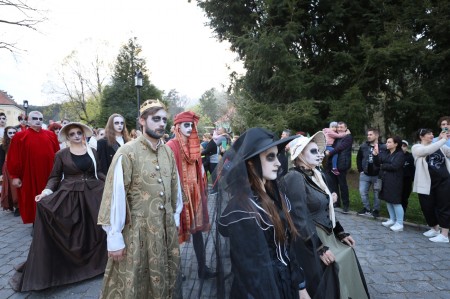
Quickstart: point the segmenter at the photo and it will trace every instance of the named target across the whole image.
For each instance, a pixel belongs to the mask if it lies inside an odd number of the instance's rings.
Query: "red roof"
[[[17,103],[5,92],[0,90],[0,105],[12,105],[17,106]]]

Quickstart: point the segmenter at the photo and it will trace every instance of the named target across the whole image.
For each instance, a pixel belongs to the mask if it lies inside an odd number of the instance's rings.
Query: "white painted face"
[[[193,127],[193,122],[182,122],[180,125],[180,130],[181,134],[185,136],[185,137],[189,137],[191,135]]]
[[[143,127],[145,134],[150,137],[154,139],[159,139],[163,137],[165,132],[165,128],[167,124],[167,112],[163,109],[159,109],[155,114],[151,115],[149,115],[145,121],[143,118],[140,118],[140,123]]]
[[[262,175],[264,180],[275,180],[277,177],[278,169],[281,165],[277,157],[278,151],[278,147],[274,146],[259,154],[262,170]]]
[[[306,162],[309,166],[313,167],[317,167],[321,162],[322,155],[319,151],[317,144],[314,142],[310,142],[304,149],[301,154],[303,158],[304,162]]]
[[[40,128],[42,127],[43,119],[43,115],[40,113],[30,113],[28,116],[28,124],[32,127],[36,128]]]
[[[1,116],[0,117],[0,127],[5,127],[6,125],[6,117],[7,116],[3,115]]]
[[[101,130],[99,130],[97,135],[96,138],[98,140],[102,138],[104,138],[105,134],[105,130],[103,129]]]
[[[17,131],[16,129],[10,128],[9,130],[8,128],[7,134],[10,139],[12,139],[16,133]]]
[[[72,143],[81,143],[83,139],[83,132],[81,128],[77,127],[74,127],[70,129],[68,133],[68,140]]]
[[[114,127],[115,132],[119,133],[123,133],[122,132],[124,128],[124,119],[122,117],[116,116],[118,117],[114,117],[113,121]]]

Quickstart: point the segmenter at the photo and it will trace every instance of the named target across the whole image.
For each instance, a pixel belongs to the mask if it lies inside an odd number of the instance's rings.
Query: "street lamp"
[[[137,114],[136,129],[139,130],[140,128],[139,120],[140,114],[140,89],[143,85],[143,75],[141,71],[139,70],[138,69],[135,73],[135,86],[137,90]]]
[[[25,110],[25,118],[27,115],[27,110],[29,106],[28,104],[28,100],[24,100],[23,103],[23,107]]]

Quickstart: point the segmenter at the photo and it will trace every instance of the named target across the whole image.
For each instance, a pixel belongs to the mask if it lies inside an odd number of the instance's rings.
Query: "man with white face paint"
[[[207,267],[202,232],[210,230],[210,228],[207,204],[207,182],[205,172],[203,168],[201,157],[200,141],[198,137],[197,126],[199,118],[194,112],[188,111],[177,114],[174,120],[175,130],[175,138],[171,139],[167,143],[174,153],[183,192],[186,197],[180,219],[179,240],[180,243],[189,241],[191,233],[193,238],[193,245],[198,264],[198,277],[205,279],[213,278],[216,274]]]
[[[7,167],[14,187],[18,188],[18,197],[20,214],[24,223],[33,223],[35,219],[36,209],[36,203],[34,199],[45,187],[49,176],[52,171],[55,153],[60,149],[56,135],[50,131],[42,129],[43,117],[42,113],[38,111],[31,111],[28,116],[29,129],[18,132],[12,140],[8,154],[8,160]]]
[[[179,224],[179,216],[182,206],[177,169],[172,151],[161,141],[167,122],[167,113],[164,104],[157,100],[147,100],[141,105],[139,122],[143,129],[143,134],[119,148],[115,155],[107,175],[98,221],[107,233],[107,247],[109,259],[107,264],[100,298],[173,298],[175,283],[179,270],[180,255],[176,229]],[[123,281],[127,281],[127,287],[123,287]]]

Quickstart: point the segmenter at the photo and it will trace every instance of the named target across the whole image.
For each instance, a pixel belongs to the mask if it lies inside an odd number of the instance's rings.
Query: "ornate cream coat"
[[[155,151],[143,135],[135,140],[127,143],[118,150],[109,169],[107,177],[98,219],[98,224],[105,226],[111,225],[111,206],[118,198],[115,193],[116,184],[122,180],[114,170],[122,168],[124,195],[126,199],[126,220],[122,233],[126,251],[126,258],[120,262],[114,262],[110,257],[105,272],[101,298],[172,298],[173,293],[179,267],[180,257],[174,214],[177,203],[178,181],[176,165],[172,152],[166,145],[159,145]],[[122,165],[115,166],[120,161]]]

